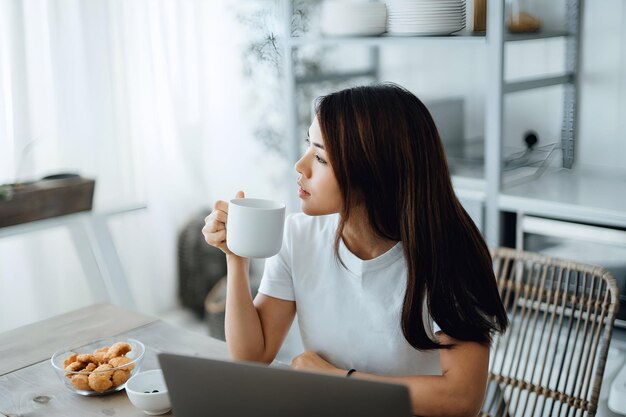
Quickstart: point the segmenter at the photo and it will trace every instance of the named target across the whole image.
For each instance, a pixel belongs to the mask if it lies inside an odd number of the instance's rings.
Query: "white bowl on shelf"
[[[326,0],[321,4],[321,30],[323,34],[333,36],[367,36],[380,35],[386,31],[387,10],[385,4],[380,2],[369,2],[349,0],[348,1]]]

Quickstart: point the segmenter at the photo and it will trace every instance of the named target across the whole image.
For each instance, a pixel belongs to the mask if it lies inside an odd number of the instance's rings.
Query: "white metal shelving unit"
[[[561,37],[566,40],[565,73],[561,75],[501,84],[503,93],[491,97],[493,107],[497,107],[496,112],[487,112],[487,118],[493,129],[487,148],[495,148],[501,135],[502,115],[496,113],[504,108],[499,99],[507,94],[555,85],[564,85],[564,107],[561,140],[562,161],[561,168],[548,168],[542,175],[517,184],[508,184],[504,179],[499,185],[490,179],[487,183],[490,189],[487,208],[491,213],[488,217],[487,235],[491,243],[499,242],[499,212],[517,213],[518,223],[523,224],[524,215],[537,216],[570,222],[585,223],[602,227],[626,228],[626,170],[610,170],[600,167],[586,167],[576,163],[577,122],[581,52],[581,37],[584,6],[584,0],[566,0],[566,31],[546,33],[546,37]],[[502,180],[501,155],[493,155],[486,165],[500,174],[494,177]],[[504,35],[506,41],[539,39],[541,37]],[[490,28],[499,29],[493,21],[501,21],[504,16],[490,16]],[[494,48],[489,56],[495,60],[499,55]]]
[[[502,244],[501,213],[512,208],[505,203],[519,204],[519,201],[507,200],[506,193],[511,191],[519,197],[515,190],[522,190],[527,187],[543,188],[539,193],[544,196],[550,192],[542,187],[545,173],[537,178],[530,176],[516,186],[503,172],[503,162],[502,141],[504,129],[505,96],[519,92],[559,85],[564,85],[564,95],[562,129],[560,148],[562,152],[562,166],[567,170],[573,167],[577,124],[578,96],[578,75],[580,59],[580,46],[583,0],[566,0],[566,31],[545,31],[527,34],[510,34],[505,31],[505,11],[503,0],[489,1],[488,14],[488,66],[491,72],[489,76],[491,83],[488,89],[487,98],[485,137],[486,203],[486,226],[485,235],[489,245],[496,246]],[[566,40],[565,72],[559,75],[541,76],[530,79],[507,81],[504,59],[506,46],[514,42],[530,42],[548,38],[562,38]]]

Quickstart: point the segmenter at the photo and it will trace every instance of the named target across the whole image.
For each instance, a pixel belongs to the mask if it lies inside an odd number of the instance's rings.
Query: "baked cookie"
[[[108,364],[115,368],[120,367],[129,363],[133,361],[129,358],[125,356],[119,356],[113,358],[109,360]],[[134,363],[123,368],[121,369],[128,370],[132,370],[134,367]]]
[[[64,368],[65,368],[72,363],[77,361],[77,358],[78,354],[76,353],[72,353],[69,357],[64,360]]]
[[[114,386],[116,386],[120,385],[124,383],[129,379],[130,375],[130,371],[124,369],[120,369],[115,371],[114,372],[111,379]]]
[[[114,344],[108,349],[108,351],[106,355],[107,359],[109,360],[115,357],[122,356],[131,351],[133,349],[132,348],[129,343],[123,342],[119,342]]]
[[[72,384],[76,389],[83,390],[91,390],[89,383],[88,375],[86,374],[74,374],[70,379],[70,380]]]
[[[107,364],[102,364],[89,374],[88,379],[89,386],[95,391],[99,392],[103,392],[109,389],[113,386],[113,382],[111,380],[113,373],[111,366]]]
[[[107,355],[109,348],[110,347],[106,346],[99,349],[95,350],[93,354],[95,361],[99,364],[107,363],[108,360]]]

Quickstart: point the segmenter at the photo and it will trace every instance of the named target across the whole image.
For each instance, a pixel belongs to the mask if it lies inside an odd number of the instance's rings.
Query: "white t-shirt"
[[[265,295],[296,302],[297,316],[304,349],[318,353],[338,367],[346,369],[354,368],[361,371],[384,375],[441,375],[438,350],[421,352],[412,347],[403,336],[400,323],[407,276],[402,244],[398,243],[385,253],[374,259],[364,261],[351,253],[341,240],[339,254],[347,269],[339,263],[334,255],[334,238],[339,218],[338,214],[323,216],[309,216],[302,213],[288,216],[286,221],[283,243],[280,253],[267,260],[259,291]],[[426,331],[431,334],[439,327],[427,318]]]

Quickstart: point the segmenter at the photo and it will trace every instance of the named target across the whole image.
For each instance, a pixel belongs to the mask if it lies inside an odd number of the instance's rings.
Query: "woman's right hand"
[[[205,217],[205,225],[202,230],[202,232],[206,242],[210,245],[220,249],[227,255],[232,256],[237,256],[228,249],[226,241],[226,225],[228,218],[228,202],[219,200],[214,204],[214,209],[209,216]],[[244,198],[244,191],[238,191],[235,198]]]

